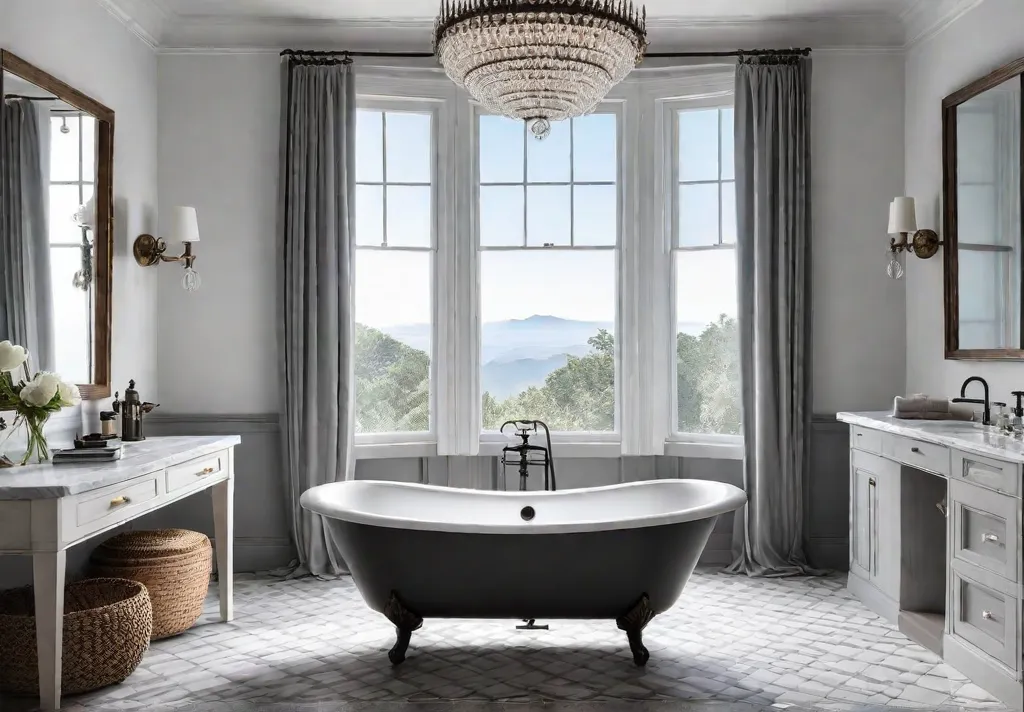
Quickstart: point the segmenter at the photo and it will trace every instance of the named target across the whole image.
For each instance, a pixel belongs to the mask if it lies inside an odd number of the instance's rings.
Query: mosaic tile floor
[[[718,710],[770,706],[839,710],[887,707],[1002,709],[998,702],[847,595],[843,578],[759,580],[698,571],[674,609],[652,621],[644,636],[652,657],[645,671],[633,666],[624,634],[610,621],[550,621],[551,631],[516,631],[514,621],[429,620],[414,634],[406,664],[393,670],[385,656],[395,637],[387,620],[366,608],[350,580],[323,582],[311,578],[289,581],[246,577],[236,581],[236,620],[230,624],[217,623],[215,587],[199,625],[181,637],[155,643],[139,669],[124,684],[65,700],[65,710],[158,710],[189,706],[199,710],[242,709],[226,702],[255,705],[262,709],[373,712],[398,712],[392,702],[405,702],[403,710],[419,708],[441,712],[486,709],[474,701],[502,702],[502,710],[542,709],[620,712],[622,700],[645,702],[630,709],[673,712],[698,708],[684,701],[717,701],[724,704],[698,706]],[[3,711],[31,708],[26,701],[0,700]],[[455,706],[428,703],[459,701]]]

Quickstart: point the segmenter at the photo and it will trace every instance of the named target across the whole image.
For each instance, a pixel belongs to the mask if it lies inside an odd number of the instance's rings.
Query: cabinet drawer
[[[951,473],[952,477],[968,481],[981,486],[1007,493],[1014,496],[1020,496],[1020,468],[1018,464],[1005,462],[967,453],[953,449]]]
[[[133,512],[152,500],[156,499],[159,493],[159,472],[119,485],[83,495],[75,504],[75,523],[79,530],[78,534],[83,535],[92,531],[96,531],[131,516]]]
[[[882,439],[883,433],[877,430],[873,430],[857,426],[851,427],[851,447],[865,451],[880,454],[882,451]]]
[[[921,470],[949,476],[950,451],[946,447],[897,436],[890,436],[887,442],[890,450],[889,454],[893,459]]]
[[[1020,539],[1018,517],[1019,500],[957,480],[950,482],[950,501],[953,517],[952,556],[993,572],[1012,582],[1018,581],[1018,566]]]
[[[953,635],[969,643],[1013,670],[1019,670],[1016,634],[1019,602],[1012,596],[980,581],[982,576],[973,577],[970,567],[956,564],[951,571],[952,599],[953,606],[951,627]]]
[[[168,468],[166,472],[166,489],[168,493],[193,486],[205,479],[221,476],[227,471],[227,452],[220,452]]]

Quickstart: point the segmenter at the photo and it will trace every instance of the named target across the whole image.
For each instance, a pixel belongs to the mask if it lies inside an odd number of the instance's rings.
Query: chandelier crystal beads
[[[632,0],[444,0],[435,28],[435,52],[448,76],[491,112],[531,123],[531,132],[540,139],[550,133],[550,122],[586,115],[594,110],[614,86],[623,80],[643,58],[647,48],[645,9],[635,7]]]

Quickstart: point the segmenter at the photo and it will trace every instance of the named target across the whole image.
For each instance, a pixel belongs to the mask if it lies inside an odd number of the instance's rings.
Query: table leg
[[[214,513],[216,550],[221,619],[224,623],[233,620],[233,479],[229,479],[212,487],[212,494]]]
[[[61,698],[63,624],[66,552],[33,553],[33,570],[40,705],[42,710],[60,710]]]

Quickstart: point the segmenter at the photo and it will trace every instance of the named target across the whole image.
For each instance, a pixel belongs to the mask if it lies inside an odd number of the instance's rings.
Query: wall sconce
[[[905,270],[897,257],[902,253],[914,253],[918,258],[927,259],[933,257],[943,243],[935,231],[927,229],[918,230],[915,199],[911,197],[897,197],[890,203],[888,233],[891,237],[889,246],[890,260],[887,270],[888,275],[893,279],[901,279]],[[898,242],[896,236],[900,237]]]
[[[168,245],[164,239],[145,234],[139,236],[133,244],[133,254],[138,264],[145,267],[157,265],[161,262],[170,262],[183,263],[185,270],[182,285],[185,290],[190,292],[198,290],[201,285],[201,278],[194,268],[194,263],[197,258],[192,251],[193,244],[200,242],[196,208],[190,207],[177,207],[172,211],[170,240],[184,243],[184,252],[178,257],[169,257],[164,255]]]

